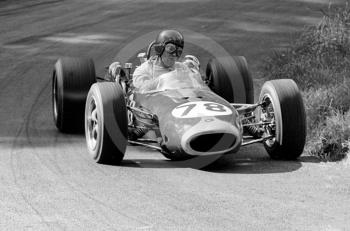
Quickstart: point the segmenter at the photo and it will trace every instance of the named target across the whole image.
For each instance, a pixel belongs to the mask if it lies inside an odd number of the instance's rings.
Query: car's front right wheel
[[[127,112],[123,90],[121,88],[119,84],[108,82],[102,82],[93,84],[88,94],[85,109],[85,133],[88,150],[90,155],[95,162],[108,164],[109,163],[119,164],[122,160],[126,151],[127,141]]]

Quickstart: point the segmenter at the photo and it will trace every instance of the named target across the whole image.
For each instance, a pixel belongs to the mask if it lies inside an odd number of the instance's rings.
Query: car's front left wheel
[[[265,132],[264,136],[271,136],[274,138],[264,140],[264,147],[272,159],[292,160],[297,159],[302,153],[304,148],[306,137],[306,115],[302,97],[296,84],[292,79],[279,79],[265,82],[260,93],[260,101],[262,105],[261,109],[258,111],[257,116],[263,123],[270,124],[265,127]]]

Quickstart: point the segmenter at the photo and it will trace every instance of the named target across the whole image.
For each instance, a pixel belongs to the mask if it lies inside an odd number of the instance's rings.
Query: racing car
[[[211,58],[206,66],[205,72],[174,70],[161,77],[156,91],[140,92],[132,88],[132,63],[125,63],[117,78],[111,80],[96,76],[92,59],[62,57],[56,62],[52,76],[52,101],[54,122],[59,131],[67,133],[85,130],[85,134],[88,152],[96,163],[120,163],[123,159],[128,145],[140,145],[157,150],[170,160],[184,160],[197,156],[236,153],[240,147],[261,142],[272,159],[290,160],[297,159],[303,152],[306,135],[306,124],[304,104],[296,83],[290,79],[267,80],[262,87],[258,101],[254,102],[254,93],[253,82],[246,60],[243,56]],[[202,83],[192,82],[194,75],[201,75]],[[142,60],[147,60],[149,55],[141,54]]]

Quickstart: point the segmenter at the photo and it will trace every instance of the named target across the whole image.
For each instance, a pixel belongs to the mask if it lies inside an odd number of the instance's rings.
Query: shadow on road
[[[272,160],[267,154],[263,146],[259,144],[241,148],[237,153],[220,156],[208,156],[198,157],[190,160],[182,161],[174,161],[168,160],[159,153],[155,151],[142,147],[136,146],[131,147],[127,150],[125,158],[121,164],[122,167],[143,168],[190,168],[212,173],[254,174],[263,174],[289,172],[295,171],[302,167],[303,163],[321,163],[318,158],[311,156],[303,156],[295,161],[280,161]],[[85,147],[85,140],[83,134],[61,134],[50,125],[39,130],[27,128],[22,131],[17,138],[17,146],[31,146],[37,148],[48,148],[54,146],[81,144],[82,147]],[[1,145],[12,144],[5,139],[0,144]],[[110,162],[110,165],[117,165]]]
[[[229,159],[226,155],[214,163],[202,169],[204,171],[216,173],[231,173],[242,174],[240,173],[249,174],[264,174],[277,173],[290,172],[295,171],[302,167],[303,163],[310,163],[308,162],[317,163],[321,162],[315,157],[310,157],[308,156],[299,158],[298,160],[292,161],[278,161],[270,159],[268,156],[262,157],[257,155],[256,158],[242,158],[238,159],[232,158]]]
[[[123,161],[121,166],[125,167],[146,168],[191,168],[213,173],[258,174],[278,173],[295,171],[302,167],[303,163],[319,163],[320,161],[318,158],[310,156],[303,156],[295,161],[279,161],[273,160],[269,157],[261,146],[262,145],[253,145],[255,146],[243,148],[238,153],[221,156],[208,156],[192,161],[172,161],[164,159],[159,159],[159,156],[152,156],[148,158],[127,159]],[[204,163],[208,163],[205,166]]]
[[[244,159],[236,159],[228,156],[224,156],[219,159],[213,163],[203,168],[198,169],[195,165],[191,167],[191,164],[187,164],[182,162],[178,162],[166,160],[154,159],[141,159],[127,160],[123,161],[122,166],[127,167],[150,168],[192,168],[208,172],[217,173],[234,173],[241,174],[239,173],[250,174],[262,174],[273,173],[290,172],[295,171],[303,166],[301,161],[276,161],[272,160],[267,157],[263,158],[258,157],[253,159],[248,158]]]

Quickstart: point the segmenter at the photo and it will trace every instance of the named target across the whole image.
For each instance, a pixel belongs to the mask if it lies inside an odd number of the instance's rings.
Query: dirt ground
[[[259,83],[259,70],[261,62],[272,49],[280,49],[286,46],[293,35],[305,26],[317,23],[322,16],[320,9],[328,6],[328,0],[250,0],[220,0],[152,0],[146,1],[94,0],[40,0],[16,1],[0,1],[0,209],[0,230],[350,230],[350,161],[337,163],[321,163],[315,158],[304,155],[297,162],[272,161],[260,145],[243,148],[235,155],[225,156],[204,170],[180,166],[167,160],[159,153],[138,147],[129,147],[122,166],[98,165],[89,159],[83,135],[67,135],[58,133],[52,121],[51,88],[51,71],[56,60],[63,56],[93,57],[98,74],[102,74],[105,66],[111,62],[119,51],[133,40],[150,32],[166,28],[174,28],[195,32],[211,39],[222,46],[229,54],[246,56],[255,80]],[[210,57],[205,51],[196,48],[195,44],[187,44],[185,52],[197,54],[204,64]]]

